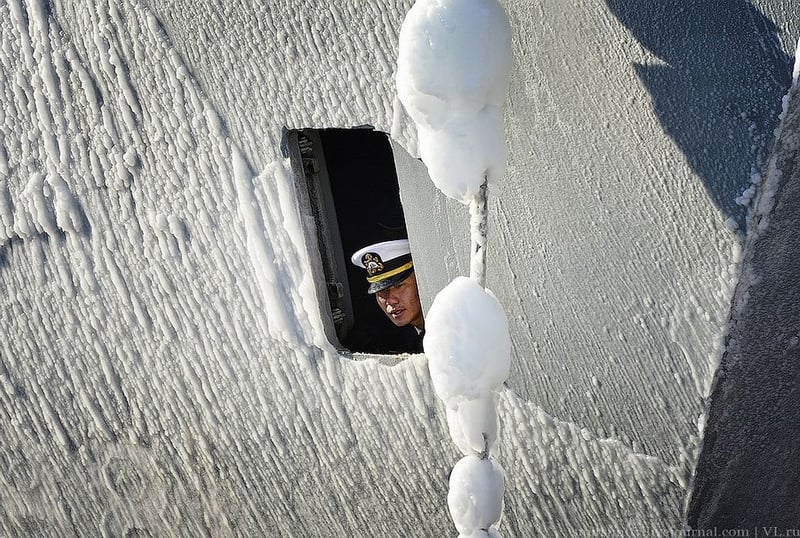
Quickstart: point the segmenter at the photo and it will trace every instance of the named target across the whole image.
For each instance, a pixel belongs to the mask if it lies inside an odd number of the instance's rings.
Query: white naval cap
[[[386,241],[366,246],[354,253],[350,259],[353,264],[367,270],[367,280],[370,284],[367,292],[372,294],[400,283],[412,273],[413,269],[409,242],[406,238],[398,240]]]

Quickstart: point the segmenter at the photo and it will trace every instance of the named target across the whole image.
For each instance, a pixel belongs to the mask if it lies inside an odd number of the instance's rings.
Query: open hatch
[[[403,339],[401,333],[379,309],[374,296],[367,293],[366,272],[350,263],[351,254],[369,244],[405,236],[405,217],[400,200],[397,174],[391,145],[387,134],[365,126],[349,129],[284,129],[282,144],[283,155],[290,159],[301,209],[308,249],[312,256],[319,255],[311,270],[322,302],[320,306],[328,339],[338,350],[374,354],[402,353]]]

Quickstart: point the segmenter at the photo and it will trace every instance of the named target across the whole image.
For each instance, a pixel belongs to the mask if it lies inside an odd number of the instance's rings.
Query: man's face
[[[396,285],[376,293],[376,300],[383,311],[396,326],[401,327],[410,324],[419,329],[424,328],[424,320],[419,297],[415,275],[413,271],[406,279]]]

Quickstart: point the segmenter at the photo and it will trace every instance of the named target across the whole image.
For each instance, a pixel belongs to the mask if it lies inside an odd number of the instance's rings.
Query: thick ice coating
[[[472,400],[488,396],[490,392],[499,388],[508,375],[510,364],[510,341],[507,320],[501,305],[490,291],[483,288],[473,279],[466,277],[457,277],[437,294],[426,318],[426,332],[424,346],[435,391],[448,407],[455,409],[463,399]]]
[[[455,526],[461,534],[469,535],[481,529],[486,529],[498,523],[502,515],[504,487],[504,478],[502,468],[492,458],[482,459],[476,456],[467,456],[458,461],[453,468],[450,477],[448,497],[448,507]]]
[[[503,109],[509,85],[509,78],[512,62],[510,28],[506,13],[497,0],[418,0],[408,13],[401,29],[397,70],[397,86],[399,98],[417,126],[421,155],[436,186],[451,198],[467,203],[478,190],[485,177],[498,177],[504,173],[507,154],[503,121]]]
[[[496,394],[494,394],[471,400],[464,399],[458,402],[456,408],[446,408],[446,417],[452,441],[464,455],[478,455],[493,447],[497,440],[498,421],[496,406]]]

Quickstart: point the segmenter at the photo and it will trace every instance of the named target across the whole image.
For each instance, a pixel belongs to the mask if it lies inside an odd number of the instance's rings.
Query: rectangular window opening
[[[321,302],[320,307],[328,339],[338,350],[374,354],[394,354],[412,352],[419,339],[413,326],[396,327],[378,307],[375,295],[367,294],[366,270],[350,263],[351,254],[368,245],[393,239],[405,238],[405,219],[401,203],[393,153],[388,135],[365,125],[351,129],[284,129],[282,144],[283,155],[290,158],[295,181],[295,187],[303,214],[306,239],[312,257],[319,253],[311,268]]]

